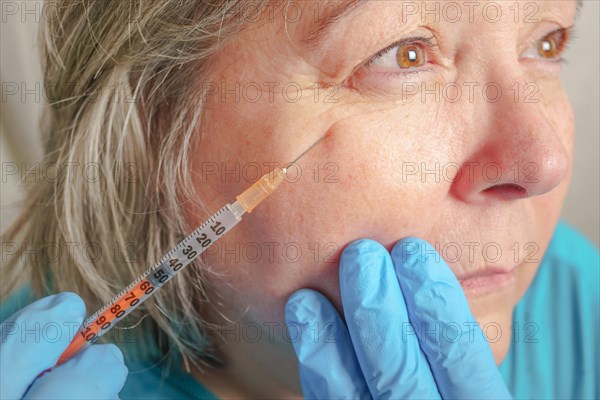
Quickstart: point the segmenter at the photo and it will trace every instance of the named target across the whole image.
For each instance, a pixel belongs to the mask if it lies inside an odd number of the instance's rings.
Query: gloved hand
[[[345,398],[406,399],[459,398],[502,399],[511,397],[496,366],[491,349],[469,308],[465,295],[457,279],[444,261],[429,244],[420,239],[408,238],[397,243],[390,255],[382,245],[372,240],[361,240],[351,243],[342,253],[340,265],[340,285],[345,324],[331,303],[320,293],[307,289],[296,291],[286,303],[286,321],[299,362],[300,378],[305,397],[324,399]],[[440,335],[446,323],[446,335]],[[422,334],[424,329],[429,329],[429,335]],[[437,324],[437,335],[431,333]]]
[[[0,399],[92,399],[118,398],[118,394],[124,384],[128,371],[123,361],[123,356],[118,347],[112,344],[96,344],[87,348],[65,363],[36,379],[39,374],[49,368],[53,367],[74,336],[85,317],[85,305],[81,298],[74,293],[65,292],[43,298],[22,309],[1,324],[0,363]]]

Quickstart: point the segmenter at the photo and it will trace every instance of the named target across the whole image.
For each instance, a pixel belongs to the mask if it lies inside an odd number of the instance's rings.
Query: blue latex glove
[[[111,399],[118,398],[118,394],[125,382],[128,371],[123,362],[123,356],[118,347],[112,344],[98,344],[90,346],[65,363],[36,379],[40,373],[54,366],[59,357],[68,345],[85,317],[85,305],[81,298],[74,293],[65,292],[43,298],[22,309],[1,324],[0,365],[1,376],[0,399]]]
[[[332,399],[343,398],[406,399],[456,398],[503,399],[511,397],[496,366],[491,349],[470,310],[462,288],[449,267],[430,245],[420,239],[408,238],[398,242],[390,255],[382,245],[372,240],[361,240],[351,243],[342,253],[340,265],[340,290],[346,325],[333,306],[321,293],[304,288],[291,296],[286,305],[286,321],[299,362],[301,385],[306,398]],[[416,330],[433,329],[437,322],[439,336],[415,334]],[[444,337],[439,335],[444,323],[453,324]]]

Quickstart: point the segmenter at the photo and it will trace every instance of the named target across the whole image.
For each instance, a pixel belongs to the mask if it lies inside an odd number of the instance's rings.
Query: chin
[[[539,267],[539,263],[533,264],[524,263],[515,268],[513,276],[509,279],[505,277],[501,279],[491,281],[493,287],[483,287],[476,285],[463,285],[471,311],[487,338],[493,353],[497,365],[501,364],[509,351],[514,329],[512,317],[514,309],[531,284]]]
[[[490,345],[497,365],[501,364],[505,358],[509,350],[513,331],[512,315],[515,307],[522,294],[520,288],[521,285],[512,285],[504,290],[489,294],[485,296],[474,296],[467,292],[466,294],[472,313],[479,324]]]

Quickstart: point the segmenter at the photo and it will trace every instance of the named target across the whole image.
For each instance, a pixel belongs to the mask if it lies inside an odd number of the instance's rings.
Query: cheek
[[[269,124],[252,133],[265,139],[266,151],[251,141],[236,153],[204,151],[206,155],[220,162],[224,159],[234,162],[233,153],[240,161],[279,159],[281,165],[303,151],[319,138],[319,132],[326,132],[326,138],[302,158],[279,189],[223,239],[207,259],[209,265],[215,265],[221,278],[213,280],[225,298],[234,302],[237,309],[244,310],[251,304],[251,312],[258,319],[283,319],[283,305],[290,294],[301,287],[313,288],[322,292],[339,306],[338,272],[340,252],[349,242],[364,237],[375,239],[390,249],[396,241],[408,234],[434,239],[462,237],[456,224],[463,220],[466,225],[463,239],[473,237],[472,224],[485,225],[465,209],[453,210],[445,205],[454,170],[439,174],[440,180],[422,174],[424,166],[447,165],[461,160],[461,144],[475,140],[465,129],[473,123],[463,119],[474,114],[467,106],[417,102],[412,104],[366,112],[357,112],[326,127],[324,122],[308,124],[305,132],[298,132],[299,120],[282,112],[279,118],[261,118],[254,118]],[[533,220],[532,233],[538,243],[548,243],[568,184],[566,179],[559,188],[530,200]],[[545,108],[549,115],[563,115],[554,123],[567,149],[572,149],[572,117],[570,113],[558,112],[566,104],[554,101]],[[230,132],[229,140],[243,130],[240,125],[254,126],[250,119],[241,122],[227,119],[216,123],[215,132]],[[227,201],[253,182],[221,183],[216,192],[228,194]],[[529,275],[519,278],[520,285],[516,299],[523,294],[533,278],[536,269],[529,268]],[[293,109],[293,115],[306,116],[319,114]],[[277,136],[268,132],[295,132],[299,135]],[[444,222],[444,212],[455,222]],[[206,149],[212,148],[206,142],[201,145]],[[433,114],[436,118],[422,118]]]
[[[405,177],[405,165],[413,166],[426,159],[434,159],[443,162],[449,159],[448,148],[440,140],[438,132],[449,132],[449,128],[438,123],[445,118],[424,120],[409,117],[407,107],[401,112],[391,110],[362,114],[339,121],[326,129],[326,137],[291,169],[286,182],[223,240],[221,247],[252,244],[252,254],[262,253],[252,261],[242,249],[241,265],[228,267],[224,254],[212,260],[228,271],[228,284],[234,288],[238,301],[253,305],[263,318],[269,315],[275,318],[281,313],[283,303],[292,292],[302,287],[312,288],[320,291],[334,301],[338,301],[338,280],[339,254],[348,243],[359,238],[367,237],[377,240],[390,249],[405,234],[423,234],[436,217],[415,211],[433,209],[447,191],[447,185]],[[435,148],[429,146],[433,142],[441,143]],[[419,110],[416,115],[432,111]]]
[[[448,131],[444,128],[428,123],[419,126],[419,122],[404,115],[387,112],[367,114],[345,119],[331,126],[327,131],[325,139],[300,161],[297,167],[290,172],[290,179],[260,211],[270,218],[256,222],[263,232],[279,233],[291,238],[298,237],[306,241],[322,240],[336,243],[340,248],[360,237],[370,237],[387,245],[393,245],[404,228],[415,225],[415,209],[424,208],[437,202],[444,190],[443,186],[434,181],[426,182],[406,176],[407,165],[412,166],[426,159],[434,159],[440,163],[450,158],[442,143],[437,149],[429,147],[431,142],[438,142],[437,138],[425,138],[426,132]]]

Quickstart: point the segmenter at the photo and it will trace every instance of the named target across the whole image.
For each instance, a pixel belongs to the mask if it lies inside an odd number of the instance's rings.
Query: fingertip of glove
[[[436,250],[429,242],[417,237],[405,237],[396,243],[392,249],[391,255],[396,265],[404,265],[408,267],[415,266],[419,260],[424,263],[434,256],[438,259],[440,257]]]
[[[122,352],[118,346],[114,344],[110,343],[109,344],[105,344],[107,350],[109,350],[114,357],[119,361],[124,364],[124,357]]]
[[[85,305],[83,301],[76,293],[70,292],[64,292],[52,295],[37,300],[15,314],[20,318],[56,321],[65,321],[81,323],[85,317],[86,313]]]
[[[311,295],[313,291],[311,289],[303,288],[296,291],[290,295],[290,296],[287,301],[287,304],[291,304],[304,301],[305,298]]]
[[[359,255],[368,254],[376,252],[387,252],[384,246],[378,242],[374,240],[366,238],[362,238],[354,241],[347,245],[342,252],[341,259],[347,261],[356,259]]]
[[[385,247],[377,241],[370,239],[360,239],[350,243],[343,251],[340,258],[340,284],[343,285],[347,279],[354,280],[356,275],[361,273],[361,270],[373,264],[380,265],[382,259],[389,258],[389,254]]]
[[[309,312],[311,308],[311,304],[315,303],[316,292],[309,289],[300,289],[292,294],[286,302],[285,313],[285,317],[287,325],[307,322],[307,312]]]
[[[84,320],[86,313],[86,307],[84,302],[81,297],[77,294],[73,292],[65,292],[54,295],[53,301],[49,305],[54,308],[58,312],[66,319],[77,319]]]
[[[84,303],[81,297],[77,293],[73,292],[63,292],[50,296],[54,298],[53,299],[53,304],[58,304],[60,303],[84,306]]]
[[[411,290],[415,291],[420,288],[427,287],[439,294],[440,293],[447,293],[448,299],[451,298],[450,294],[455,289],[460,289],[460,285],[457,280],[454,273],[440,254],[433,245],[422,239],[415,237],[406,237],[398,242],[393,248],[391,253],[397,276],[404,291]],[[443,283],[443,286],[437,285],[437,283]]]
[[[342,300],[351,298],[357,290],[366,290],[373,289],[383,277],[389,276],[386,269],[393,263],[389,253],[385,247],[377,241],[370,239],[360,239],[349,244],[344,250],[340,258],[339,274],[340,288],[342,295]],[[344,296],[345,292],[351,296]]]

